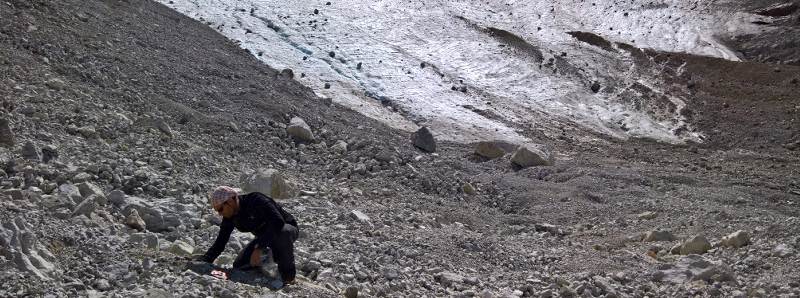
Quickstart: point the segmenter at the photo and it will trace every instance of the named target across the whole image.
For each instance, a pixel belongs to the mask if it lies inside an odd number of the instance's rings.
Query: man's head
[[[238,201],[237,197],[238,193],[235,189],[227,186],[219,186],[212,192],[210,196],[212,208],[219,213],[222,217],[226,218],[230,218],[238,212]]]

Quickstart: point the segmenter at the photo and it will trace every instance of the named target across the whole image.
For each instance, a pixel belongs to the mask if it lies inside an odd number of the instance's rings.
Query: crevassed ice
[[[657,79],[635,75],[632,64],[625,59],[582,45],[565,32],[576,30],[594,32],[611,40],[664,50],[688,52],[732,59],[737,57],[712,37],[718,25],[708,13],[713,8],[702,1],[687,2],[539,1],[380,1],[328,1],[158,0],[180,12],[209,25],[276,69],[292,68],[297,80],[311,87],[316,93],[397,128],[411,130],[420,125],[428,125],[439,138],[463,142],[489,138],[524,142],[531,132],[555,135],[567,127],[579,126],[620,138],[646,137],[669,142],[700,139],[699,133],[675,134],[676,129],[686,125],[678,110],[684,105],[680,97],[664,94],[678,109],[666,114],[633,108],[618,96],[591,93],[587,84],[594,79],[605,80],[619,86],[637,83],[659,90]],[[541,51],[545,60],[567,53],[562,59],[581,71],[576,74],[555,73],[528,56],[519,54],[484,30],[490,26],[513,33]],[[392,112],[381,103],[389,103],[398,113]]]

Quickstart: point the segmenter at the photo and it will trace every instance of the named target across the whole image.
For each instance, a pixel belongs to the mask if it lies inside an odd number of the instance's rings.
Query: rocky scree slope
[[[698,100],[691,104],[698,116],[720,127],[707,145],[674,146],[639,140],[621,143],[598,136],[586,142],[572,136],[542,140],[555,154],[555,165],[518,169],[510,166],[509,155],[489,160],[475,155],[472,145],[439,143],[435,154],[420,152],[409,143],[407,135],[313,96],[309,90],[264,65],[211,30],[151,1],[126,1],[8,1],[0,4],[0,94],[3,108],[0,137],[3,172],[0,215],[1,296],[149,296],[342,296],[571,296],[798,295],[798,216],[797,154],[790,142],[796,135],[779,135],[781,142],[760,149],[758,139],[743,143],[719,137],[734,128],[741,134],[758,132],[712,112],[717,102],[729,102],[728,115],[752,109],[713,84],[732,82],[732,77],[702,69],[769,68],[760,64],[737,64],[690,56],[651,54],[665,59],[678,87],[689,82],[676,71],[687,61],[698,83],[693,84]],[[216,184],[239,185],[239,175],[261,168],[277,168],[295,187],[292,198],[281,201],[300,219],[302,234],[296,245],[302,282],[273,292],[264,280],[221,281],[189,271],[184,256],[208,248],[220,222],[206,203],[205,193]],[[286,126],[294,116],[306,120],[315,140],[299,144],[288,135]],[[219,263],[226,265],[248,238],[237,233]],[[790,116],[776,116],[760,125],[775,126]],[[799,70],[786,67],[779,76],[797,77]],[[758,82],[741,87],[742,93],[753,94]],[[790,107],[797,100],[777,101]],[[775,80],[775,72],[762,73]]]

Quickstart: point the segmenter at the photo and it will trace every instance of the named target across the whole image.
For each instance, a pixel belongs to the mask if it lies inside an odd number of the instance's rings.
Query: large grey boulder
[[[524,144],[517,149],[512,156],[511,161],[514,164],[520,167],[525,168],[535,166],[548,166],[554,164],[552,155],[541,146],[534,144]]]
[[[414,146],[426,152],[436,152],[436,142],[432,133],[428,128],[423,126],[414,133],[413,133],[411,138]]]
[[[244,193],[259,192],[275,199],[287,199],[291,197],[292,190],[291,186],[280,172],[274,169],[260,169],[252,173],[244,174],[240,177],[241,187]]]
[[[297,117],[293,117],[290,121],[290,123],[287,127],[287,133],[296,140],[301,141],[308,142],[312,142],[315,138],[313,134],[309,125],[301,118]]]

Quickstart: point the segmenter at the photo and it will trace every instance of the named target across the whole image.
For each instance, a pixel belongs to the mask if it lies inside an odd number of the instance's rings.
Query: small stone
[[[134,233],[130,235],[128,242],[139,244],[144,244],[148,248],[155,250],[159,250],[159,240],[157,235],[153,233]]]
[[[307,272],[313,272],[319,270],[321,267],[322,266],[320,262],[312,260],[310,260],[303,265],[302,270],[302,271]]]
[[[41,161],[42,157],[39,150],[38,146],[36,146],[33,142],[29,141],[27,141],[23,146],[21,150],[21,153],[22,157],[28,160],[39,161]]]
[[[97,204],[95,202],[94,198],[90,197],[85,199],[74,208],[72,212],[71,217],[79,216],[80,215],[84,215],[90,218],[90,214],[97,208]]]
[[[780,244],[773,248],[772,251],[772,255],[777,257],[784,258],[794,255],[794,249],[785,244]]]
[[[465,194],[470,195],[476,195],[477,193],[477,192],[473,185],[467,182],[462,186],[462,190]]]
[[[171,160],[165,159],[163,161],[162,159],[160,166],[165,169],[169,169],[173,168],[173,162]]]
[[[346,288],[344,293],[344,297],[349,298],[355,298],[359,297],[359,292],[358,287],[354,286],[350,286]]]
[[[669,231],[665,230],[653,230],[655,231],[651,231],[647,232],[644,238],[644,241],[650,242],[655,241],[672,241],[676,240],[676,239],[673,234]]]
[[[598,93],[600,91],[601,87],[600,83],[598,81],[594,81],[591,86],[590,88],[593,93]]]
[[[644,220],[651,220],[656,218],[657,217],[657,213],[648,211],[649,212],[644,212],[637,215],[638,218]]]
[[[735,232],[722,238],[721,242],[722,246],[728,247],[739,248],[746,245],[750,243],[750,237],[748,233],[742,230],[739,230]]]
[[[110,192],[108,196],[109,201],[115,206],[119,207],[123,207],[126,202],[125,200],[127,196],[123,191],[119,190],[115,190],[111,192]]]
[[[347,153],[348,149],[347,142],[340,140],[336,142],[331,148],[335,153],[339,154],[343,154]]]
[[[414,133],[412,135],[412,141],[414,146],[420,149],[425,152],[436,152],[436,142],[431,132],[428,128],[423,126]]]
[[[89,181],[93,178],[91,174],[85,172],[81,172],[74,176],[73,177],[71,180],[73,183],[79,183]]]
[[[706,252],[712,248],[711,244],[704,236],[700,235],[696,235],[681,245],[680,252],[681,255],[698,254],[702,254]]]
[[[107,291],[111,289],[112,288],[108,280],[104,279],[99,279],[94,282],[94,288],[101,291]]]
[[[183,241],[179,240],[177,240],[170,246],[170,250],[169,251],[174,254],[181,256],[191,256],[194,251],[194,247],[191,245]]]
[[[352,210],[351,213],[350,212],[352,218],[357,220],[360,222],[365,223],[370,221],[371,220],[369,216],[368,216],[362,212],[357,210]]]
[[[476,145],[475,152],[478,155],[489,159],[493,159],[501,157],[505,155],[507,151],[503,147],[501,142],[497,141],[481,141]]]
[[[512,156],[511,161],[514,164],[520,167],[525,168],[535,166],[548,166],[553,165],[553,160],[552,155],[544,150],[541,146],[533,144],[527,144],[519,147]]]
[[[281,70],[280,74],[281,76],[289,79],[293,79],[294,77],[294,73],[292,69],[287,68],[282,70]]]
[[[53,145],[46,145],[41,149],[42,155],[42,162],[47,163],[50,161],[55,160],[59,157],[59,155],[57,147]]]
[[[302,119],[298,117],[295,117],[290,120],[290,124],[287,127],[287,133],[291,136],[296,140],[301,141],[310,142],[314,141],[315,138],[308,124]]]
[[[84,183],[79,183],[75,185],[78,189],[82,197],[88,197],[92,195],[103,195],[103,192],[101,188],[93,183],[89,182],[82,182]]]
[[[137,210],[132,208],[128,216],[126,217],[125,222],[126,225],[141,232],[145,231],[146,227],[146,223],[145,222],[139,215]]]
[[[449,286],[453,286],[451,285],[462,283],[464,279],[462,276],[455,273],[449,272],[443,272],[436,274],[434,277],[436,281],[437,281],[444,286],[448,287]]]
[[[9,120],[3,117],[0,117],[0,146],[8,148],[12,148],[16,145],[15,139],[15,135],[10,124]]]

